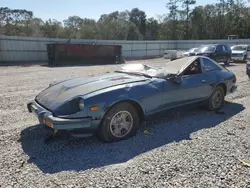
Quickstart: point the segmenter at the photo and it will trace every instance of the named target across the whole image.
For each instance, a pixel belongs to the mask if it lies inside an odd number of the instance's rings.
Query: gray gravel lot
[[[50,133],[45,126],[39,125],[35,117],[27,112],[26,105],[28,101],[33,99],[41,90],[48,86],[50,82],[80,75],[100,75],[117,69],[122,65],[64,67],[56,68],[50,68],[40,65],[24,67],[18,66],[0,67],[0,187],[107,187],[231,187],[250,187],[250,167],[244,166],[240,161],[250,162],[250,109],[250,81],[245,74],[245,64],[233,64],[229,68],[237,75],[238,89],[235,93],[228,96],[223,110],[224,114],[216,114],[199,108],[189,107],[168,112],[164,117],[148,122],[143,123],[137,136],[124,141],[108,144],[101,143],[94,137],[86,139],[61,138],[49,144],[44,144],[44,139]],[[145,61],[156,66],[163,66],[168,61],[161,59]],[[143,134],[145,129],[150,131],[153,135]]]

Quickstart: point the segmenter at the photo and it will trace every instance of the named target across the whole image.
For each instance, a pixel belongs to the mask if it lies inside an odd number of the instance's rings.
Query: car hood
[[[242,54],[246,52],[244,51],[237,51],[233,50],[232,53],[235,54]]]
[[[36,100],[39,104],[52,111],[54,110],[65,102],[74,98],[78,96],[82,96],[90,93],[96,91],[110,87],[129,83],[145,81],[149,79],[151,79],[141,76],[133,76],[126,74],[120,73],[117,73],[113,74],[109,74],[101,76],[89,77],[80,77],[74,78],[61,82],[58,83],[47,88],[41,92],[36,96]]]

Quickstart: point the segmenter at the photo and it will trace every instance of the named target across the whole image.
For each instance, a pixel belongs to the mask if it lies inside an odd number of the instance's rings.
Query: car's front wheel
[[[108,112],[105,115],[98,131],[98,134],[101,139],[102,140],[106,142],[112,142],[122,140],[132,136],[136,133],[139,127],[140,122],[140,118],[138,113],[134,105],[128,102],[123,102],[116,104],[110,108]]]
[[[213,92],[208,101],[208,106],[207,104],[208,110],[215,111],[220,109],[224,102],[225,94],[224,88],[220,85],[216,87]]]

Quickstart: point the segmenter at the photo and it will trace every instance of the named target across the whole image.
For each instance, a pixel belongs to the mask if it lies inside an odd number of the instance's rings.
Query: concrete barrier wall
[[[109,40],[83,40],[73,39],[69,42],[74,43],[84,43],[107,44],[117,44],[122,45],[122,53],[125,58],[132,58],[151,57],[162,56],[165,50],[171,49],[180,50],[186,50],[193,47],[197,47],[203,44],[226,43],[230,45],[239,44],[250,44],[250,39],[228,40],[196,40],[160,41],[139,41]],[[0,36],[0,62],[23,61],[47,61],[46,44],[57,42],[67,42],[68,39],[42,38],[26,37],[4,36]]]

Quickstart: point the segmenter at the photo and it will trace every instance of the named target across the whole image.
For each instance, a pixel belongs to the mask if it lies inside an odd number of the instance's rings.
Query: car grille
[[[242,54],[233,54],[230,56],[235,57],[242,57],[244,55]]]

